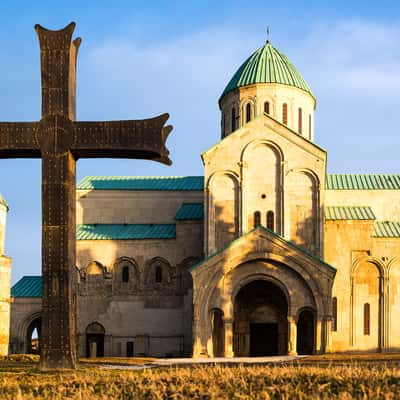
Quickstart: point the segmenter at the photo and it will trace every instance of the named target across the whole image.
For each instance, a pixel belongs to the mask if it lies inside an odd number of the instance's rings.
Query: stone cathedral
[[[221,136],[214,146],[201,154],[205,176],[164,177],[110,176],[88,176],[79,183],[77,193],[77,260],[75,284],[78,344],[80,356],[232,357],[355,351],[400,351],[400,321],[396,317],[400,311],[400,175],[379,174],[327,174],[327,151],[314,142],[314,115],[316,100],[308,84],[284,54],[267,42],[243,63],[228,83],[219,100],[221,115]],[[41,277],[25,276],[12,287],[9,352],[26,353],[39,351],[41,324]]]

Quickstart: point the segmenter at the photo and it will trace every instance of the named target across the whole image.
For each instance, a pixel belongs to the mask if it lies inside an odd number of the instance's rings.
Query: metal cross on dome
[[[164,126],[170,115],[164,114],[154,118],[142,120],[75,122],[76,96],[76,68],[77,54],[81,39],[71,39],[76,24],[72,22],[63,29],[56,31],[48,30],[36,24],[35,29],[39,38],[41,62],[42,104],[42,119],[37,122],[0,122],[0,158],[42,158],[42,277],[43,283],[41,345],[41,369],[64,368],[74,368],[77,362],[76,351],[76,334],[74,290],[73,285],[76,254],[75,247],[76,224],[75,220],[76,184],[76,161],[80,158],[107,157],[148,159],[171,164],[165,142],[173,126]]]

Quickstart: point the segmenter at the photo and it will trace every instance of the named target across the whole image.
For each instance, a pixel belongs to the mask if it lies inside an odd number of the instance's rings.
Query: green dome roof
[[[221,97],[237,88],[258,83],[277,83],[295,87],[305,91],[314,97],[313,93],[304,79],[287,57],[268,42],[264,46],[255,51],[241,66],[234,75],[226,87]]]

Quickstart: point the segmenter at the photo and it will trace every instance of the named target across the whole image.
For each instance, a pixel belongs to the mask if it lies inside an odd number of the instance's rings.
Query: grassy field
[[[371,360],[371,356],[356,356],[349,361],[349,356],[332,357],[328,360],[326,356],[318,356],[303,360],[315,365],[303,365],[299,363],[270,366],[201,366],[170,368],[157,368],[138,371],[118,370],[106,370],[100,365],[84,362],[77,371],[42,373],[37,369],[37,359],[21,358],[17,361],[12,359],[5,359],[0,362],[0,399],[78,399],[82,400],[111,399],[288,399],[400,399],[400,356],[384,356],[385,360]],[[148,363],[149,359],[138,359],[136,363]],[[334,365],[338,360],[341,364],[348,361],[348,365]]]

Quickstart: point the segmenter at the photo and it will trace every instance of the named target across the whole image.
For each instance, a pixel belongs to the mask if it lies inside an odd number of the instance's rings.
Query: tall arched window
[[[268,211],[266,215],[267,227],[269,229],[273,231],[274,231],[274,212],[272,211]]]
[[[162,281],[162,267],[160,266],[156,266],[155,271],[155,282],[157,283],[161,283]]]
[[[250,103],[247,103],[246,108],[246,123],[250,121],[251,119],[251,107]]]
[[[309,139],[311,140],[311,136],[312,126],[311,114],[309,114],[309,118],[307,119],[309,119],[308,123],[309,133],[308,131],[309,135]]]
[[[369,303],[365,303],[364,306],[364,335],[370,335],[370,305]]]
[[[268,114],[270,113],[270,104],[269,102],[265,102],[264,105],[264,112]]]
[[[122,282],[127,283],[125,282],[129,282],[129,266],[124,266],[122,269]]]
[[[332,314],[333,318],[332,321],[332,331],[337,331],[337,297],[333,297],[332,302]]]
[[[299,108],[298,111],[298,130],[299,134],[302,134],[302,108]]]
[[[283,103],[282,108],[282,120],[283,124],[287,125],[288,121],[288,110],[287,103]]]
[[[231,113],[231,128],[232,132],[235,131],[236,127],[236,112],[235,108],[232,108]]]
[[[260,211],[256,211],[254,214],[254,227],[256,227],[260,225],[261,225],[261,215]]]

